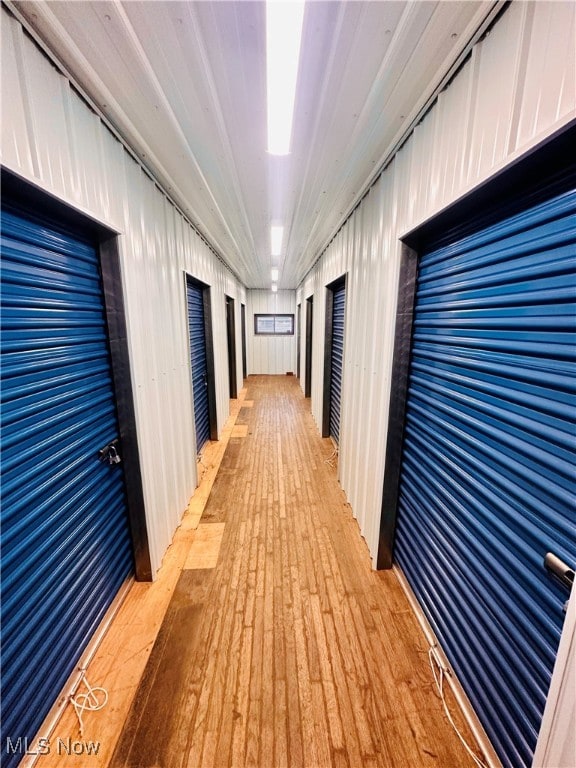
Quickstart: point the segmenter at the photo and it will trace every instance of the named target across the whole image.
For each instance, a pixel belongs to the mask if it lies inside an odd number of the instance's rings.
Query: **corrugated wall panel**
[[[22,48],[22,65],[28,88],[28,107],[30,115],[30,138],[38,163],[38,176],[49,184],[51,190],[60,195],[65,195],[77,202],[80,197],[77,177],[74,171],[71,139],[68,128],[66,104],[69,88],[67,81],[52,66],[48,71],[46,60],[37,50],[31,40],[24,38]]]
[[[105,180],[105,168],[102,147],[101,123],[97,115],[86,107],[84,103],[78,100],[70,89],[67,89],[66,105],[72,143],[71,151],[73,156],[73,164],[78,177],[77,184],[78,201],[90,210],[109,211],[108,190]]]
[[[524,3],[513,3],[487,37],[475,47],[472,56],[472,63],[474,75],[474,97],[470,141],[468,173],[468,180],[472,182],[481,177],[508,155],[514,103],[517,97],[518,74],[525,19]]]
[[[153,573],[157,570],[196,485],[192,400],[189,376],[184,270],[212,287],[213,332],[217,338],[225,338],[224,294],[236,299],[239,390],[241,386],[240,301],[245,301],[245,290],[217,258],[125,148],[23,32],[19,23],[2,9],[3,105],[2,157],[5,166],[119,232],[119,247],[124,290],[138,437]],[[225,351],[218,352],[215,358],[218,430],[222,429],[229,412],[227,359]]]
[[[117,231],[124,231],[128,201],[126,165],[135,165],[121,144],[111,132],[103,126],[99,134],[101,144],[103,180],[105,191],[100,194],[103,206],[103,218]]]
[[[23,33],[21,27],[11,19],[4,19],[0,28],[1,44],[2,90],[1,96],[3,104],[10,104],[10,119],[2,122],[2,162],[19,168],[25,176],[34,176],[34,166],[30,143],[28,137],[28,128],[27,105],[21,88],[22,82],[20,75],[21,48],[23,41]]]
[[[353,418],[362,412],[362,402],[368,402],[370,381],[370,376],[365,361],[366,351],[371,345],[369,334],[361,332],[371,324],[369,299],[371,280],[370,249],[371,223],[371,207],[367,197],[364,205],[356,211],[350,230],[342,233],[340,260],[345,263],[346,250],[351,240],[355,256],[349,280],[351,284],[350,294],[355,293],[356,297],[363,296],[364,300],[354,313],[348,312],[349,321],[344,372],[344,398],[348,399],[348,388],[352,387],[350,394]],[[359,525],[363,528],[365,521],[365,488],[362,483],[363,472],[362,468],[363,458],[361,444],[357,441],[353,441],[350,459],[351,470],[350,475],[350,499],[357,513]],[[362,429],[365,435],[370,428],[368,414],[362,414]],[[342,419],[341,440],[345,438],[344,424],[346,417],[345,409],[342,407],[341,421]],[[339,461],[339,474],[343,473],[348,457]]]
[[[435,150],[435,144],[438,139],[437,128],[439,121],[438,109],[434,107],[429,113],[425,122],[415,128],[412,144],[413,159],[413,182],[411,186],[411,201],[412,205],[409,213],[410,219],[418,219],[425,215],[428,210],[438,205],[439,171],[436,164],[431,170],[428,166],[428,159]]]
[[[387,428],[397,291],[402,236],[502,168],[513,159],[576,117],[576,90],[574,86],[574,4],[565,3],[512,3],[456,76],[345,225],[298,290],[299,301],[314,293],[315,324],[313,358],[312,414],[319,426],[322,418],[322,364],[324,348],[323,330],[317,319],[324,311],[322,290],[341,273],[348,272],[348,318],[340,442],[339,477],[374,559],[377,551],[384,468],[384,438]],[[366,257],[366,249],[378,251],[373,261]]]
[[[529,54],[526,58],[526,86],[523,91],[521,102],[519,128],[516,146],[520,148],[530,142],[532,138],[546,131],[550,125],[573,113],[576,88],[576,47],[574,43],[576,8],[575,3],[530,3],[534,15],[529,39],[526,44]]]
[[[375,356],[373,373],[376,384],[374,403],[374,437],[371,444],[373,455],[373,463],[370,476],[371,493],[367,515],[366,538],[370,545],[378,539],[380,517],[371,514],[373,503],[381,504],[382,492],[382,479],[379,473],[379,467],[383,467],[386,445],[381,436],[386,433],[388,426],[388,408],[391,386],[391,372],[386,368],[382,374],[382,360],[390,360],[393,354],[393,339],[391,334],[382,333],[382,344],[375,348]],[[388,184],[382,178],[374,191],[378,196],[380,209],[392,213],[382,221],[382,255],[383,263],[379,285],[397,285],[399,269],[398,244],[396,233],[394,228],[397,215],[396,202],[392,184]],[[378,317],[378,328],[389,328],[395,323],[396,311],[396,297],[390,297],[384,302],[377,300],[382,312]],[[390,169],[390,173],[394,174],[395,162]]]
[[[435,108],[437,120],[437,130],[434,144],[436,156],[431,171],[431,176],[438,185],[439,193],[432,210],[441,208],[445,203],[454,198],[465,185],[466,173],[466,144],[469,131],[472,65],[469,60],[460,71],[458,76],[447,89],[440,94]]]

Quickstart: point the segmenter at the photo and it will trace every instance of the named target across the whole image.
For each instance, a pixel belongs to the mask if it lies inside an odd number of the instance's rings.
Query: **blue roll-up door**
[[[7,738],[16,746],[19,738],[32,740],[103,617],[132,568],[132,551],[127,519],[122,464],[108,465],[99,461],[99,449],[118,437],[117,422],[98,258],[93,246],[59,231],[57,227],[39,223],[3,209],[1,225],[2,353],[2,560],[2,675],[3,765],[15,766],[24,755],[7,749]]]
[[[345,301],[346,294],[344,282],[333,290],[332,327],[331,365],[330,386],[330,416],[329,420],[330,428],[329,433],[337,445],[339,443],[343,365],[344,343]]]
[[[576,300],[575,295],[576,193],[567,191],[470,236],[422,255],[419,267],[395,554],[505,767],[531,765],[564,617],[562,608],[567,596],[545,573],[542,560],[549,550],[574,567],[576,560],[575,496],[575,406]]]
[[[204,286],[190,281],[187,284],[188,312],[191,366],[197,452],[199,455],[205,443],[210,439],[210,427],[207,358],[204,303]]]

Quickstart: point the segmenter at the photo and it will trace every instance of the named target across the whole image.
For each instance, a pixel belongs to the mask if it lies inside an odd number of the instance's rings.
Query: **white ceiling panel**
[[[265,3],[248,0],[183,2],[81,2],[27,2],[14,3],[62,60],[69,70],[249,288],[268,288],[272,265],[280,266],[279,288],[295,288],[458,56],[496,3],[491,0],[471,0],[431,2],[345,1],[307,2],[305,15],[291,154],[283,158],[266,153],[266,96]],[[285,224],[284,252],[279,260],[270,257],[270,223]]]

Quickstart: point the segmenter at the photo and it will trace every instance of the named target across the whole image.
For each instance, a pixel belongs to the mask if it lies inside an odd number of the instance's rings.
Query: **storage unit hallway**
[[[515,0],[255,0],[83,0],[1,0],[0,270],[1,408],[1,768],[201,766],[451,768],[576,768],[576,439],[576,3]],[[443,687],[470,754],[455,733],[438,689]]]
[[[295,377],[250,376],[234,425],[228,425],[229,442],[201,519],[188,512],[154,585],[136,584],[93,665],[92,683],[109,687],[108,711],[85,713],[84,742],[100,743],[100,754],[88,764],[145,768],[181,766],[309,766],[389,767],[474,765],[445,718],[434,687],[423,635],[394,572],[372,571],[369,555],[328,460],[334,448],[330,439],[321,439]],[[73,713],[69,711],[53,737],[79,739]],[[157,634],[139,681],[135,658],[140,658],[152,624]],[[72,755],[42,757],[37,765],[77,765]],[[162,616],[149,613],[146,593],[157,610],[167,591],[173,594]],[[132,685],[132,705],[124,693]]]

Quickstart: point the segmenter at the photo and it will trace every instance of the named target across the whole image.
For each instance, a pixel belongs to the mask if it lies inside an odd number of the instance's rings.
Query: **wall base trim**
[[[396,564],[392,569],[396,575],[404,591],[429,644],[436,646],[436,651],[444,667],[451,671],[445,677],[460,709],[476,740],[484,761],[489,768],[502,768],[502,764],[489,739],[453,669],[403,572]]]

